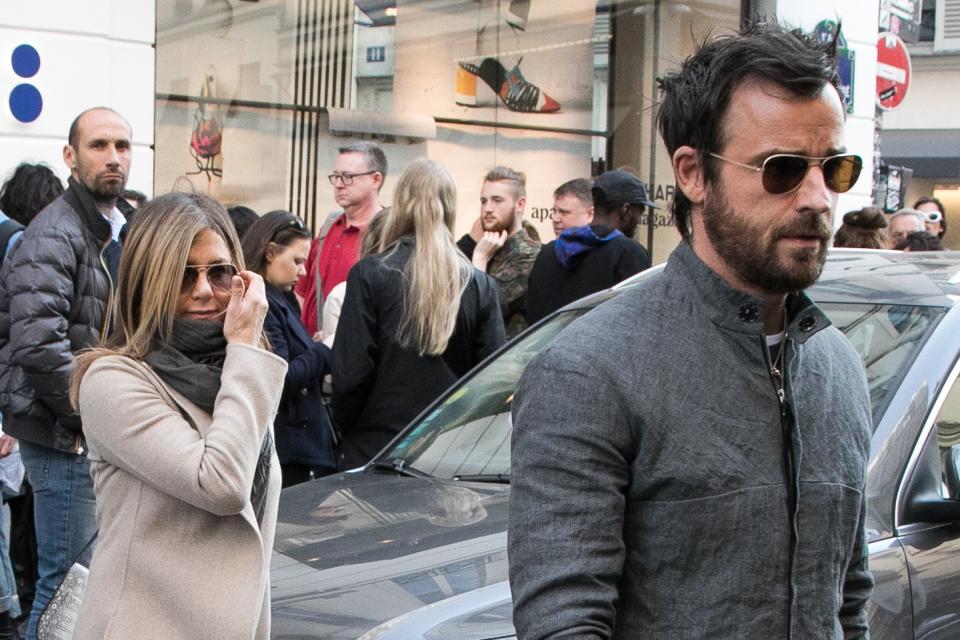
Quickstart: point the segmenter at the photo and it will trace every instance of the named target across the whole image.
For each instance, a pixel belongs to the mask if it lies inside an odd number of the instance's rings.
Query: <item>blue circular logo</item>
[[[40,65],[40,57],[38,52],[33,46],[26,44],[21,44],[14,49],[11,57],[13,70],[19,76],[25,78],[33,77],[39,71]]]
[[[18,121],[26,123],[32,122],[38,118],[42,110],[42,97],[38,89],[34,86],[30,84],[18,84],[11,92],[9,99],[9,104],[11,112]]]

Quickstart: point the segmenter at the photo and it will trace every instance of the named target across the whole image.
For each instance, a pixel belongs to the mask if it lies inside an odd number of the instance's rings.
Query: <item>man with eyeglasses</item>
[[[62,157],[70,172],[68,190],[41,211],[25,230],[0,278],[0,357],[0,394],[4,431],[19,439],[22,460],[33,487],[39,574],[33,606],[27,629],[27,638],[35,638],[38,618],[74,559],[96,531],[93,490],[81,420],[69,401],[68,390],[77,352],[99,346],[109,331],[109,316],[120,259],[120,232],[132,207],[121,197],[130,171],[132,152],[132,131],[126,119],[110,108],[98,107],[82,112],[72,123]]]
[[[773,24],[751,24],[743,33],[708,41],[677,70],[660,79],[659,128],[673,164],[677,188],[672,212],[683,239],[662,271],[571,323],[526,369],[513,399],[512,466],[508,551],[515,624],[519,638],[573,638],[823,639],[866,637],[865,606],[872,587],[865,545],[865,471],[871,428],[871,411],[863,366],[855,350],[802,291],[819,278],[831,236],[837,194],[853,188],[863,163],[844,146],[845,113],[838,88],[834,41],[829,44]]]
[[[327,177],[334,189],[334,199],[342,209],[329,215],[314,240],[305,266],[306,275],[299,280],[294,290],[301,304],[301,318],[312,336],[319,330],[319,312],[324,301],[336,285],[345,282],[350,269],[358,260],[362,236],[367,224],[383,208],[379,203],[379,194],[387,174],[387,159],[382,149],[376,143],[361,141],[339,148],[333,170]]]

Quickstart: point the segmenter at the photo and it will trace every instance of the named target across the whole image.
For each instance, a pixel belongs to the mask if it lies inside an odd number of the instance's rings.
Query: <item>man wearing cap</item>
[[[659,82],[658,124],[677,182],[671,210],[682,239],[664,268],[570,323],[527,366],[513,396],[508,546],[509,572],[516,636],[525,640],[639,638],[717,640],[862,640],[869,635],[866,606],[872,589],[866,542],[866,470],[872,427],[871,405],[862,361],[854,347],[803,291],[819,278],[827,254],[838,195],[853,188],[864,162],[845,147],[843,107],[836,64],[836,44],[768,24],[748,24],[743,33],[713,38]]]
[[[645,249],[632,238],[644,206],[654,206],[647,198],[646,188],[636,176],[623,171],[609,171],[597,178],[595,186],[585,179],[576,179],[563,184],[554,193],[553,226],[559,237],[543,247],[530,273],[525,314],[528,324],[532,324],[559,308],[589,294],[605,289],[650,266],[650,259]]]

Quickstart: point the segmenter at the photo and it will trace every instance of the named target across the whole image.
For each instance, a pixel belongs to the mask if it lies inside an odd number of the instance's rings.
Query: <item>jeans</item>
[[[89,462],[86,457],[59,451],[20,440],[21,457],[33,489],[38,559],[38,578],[35,597],[27,629],[26,640],[35,640],[38,619],[76,557],[96,532],[95,503]]]
[[[9,549],[8,538],[5,525],[10,524],[3,522],[3,510],[0,508],[0,613],[8,612],[13,619],[21,615],[20,607],[17,598],[16,583],[12,565],[9,555]]]

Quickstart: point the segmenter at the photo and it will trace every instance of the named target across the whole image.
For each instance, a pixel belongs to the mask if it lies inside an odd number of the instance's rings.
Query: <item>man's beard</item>
[[[115,181],[102,181],[100,175],[95,174],[91,176],[86,173],[82,165],[78,165],[78,174],[79,180],[86,188],[90,193],[94,200],[99,203],[113,203],[121,194],[125,188],[127,179],[127,175],[121,171],[113,172],[108,173],[119,173],[124,177],[119,182]]]
[[[486,220],[482,220],[482,226],[484,231],[490,231],[499,233],[504,232],[510,233],[513,230],[516,219],[516,213],[514,212],[507,220],[503,221],[497,220],[488,224]]]
[[[101,201],[105,201],[118,198],[125,188],[125,179],[120,182],[102,182],[96,177],[93,185],[88,185],[88,189],[96,200]]]
[[[804,289],[812,285],[819,278],[826,258],[827,246],[832,234],[828,224],[820,213],[810,210],[801,211],[788,222],[773,230],[767,241],[763,229],[750,224],[730,209],[725,193],[720,185],[714,185],[703,211],[703,220],[707,236],[717,253],[742,281],[770,294],[784,294]],[[780,238],[798,235],[815,236],[821,240],[819,248],[792,248],[784,258],[778,254],[777,242]]]

